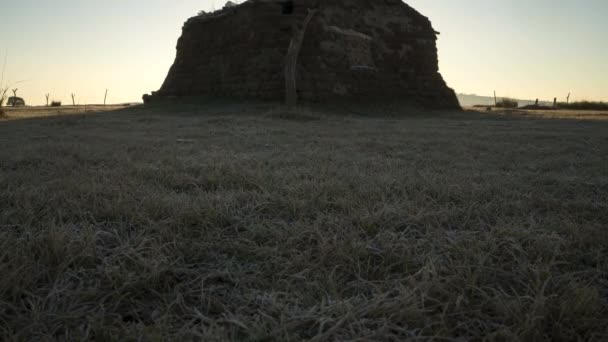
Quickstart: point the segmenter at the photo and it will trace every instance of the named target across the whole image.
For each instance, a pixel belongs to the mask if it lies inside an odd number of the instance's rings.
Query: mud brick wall
[[[286,11],[285,0],[250,0],[240,5],[189,19],[183,27],[183,33],[178,42],[176,59],[162,87],[146,100],[191,96],[282,101],[285,95],[284,67],[287,50],[295,31],[299,29],[310,9],[319,10],[309,25],[298,61],[297,84],[300,101],[308,102],[351,101],[363,102],[386,101],[396,102],[401,101],[429,107],[452,108],[459,107],[454,91],[447,86],[438,71],[437,35],[428,19],[399,0],[293,0],[293,11]]]

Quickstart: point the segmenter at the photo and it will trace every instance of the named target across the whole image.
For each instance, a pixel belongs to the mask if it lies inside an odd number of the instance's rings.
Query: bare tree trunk
[[[13,94],[13,98],[12,107],[15,107],[16,105],[17,94],[18,88],[12,90]]]
[[[106,102],[108,91],[108,89],[106,89],[104,99],[104,106],[106,106]]]
[[[298,58],[309,23],[317,12],[316,8],[313,10],[308,9],[308,14],[304,22],[301,30],[294,30],[294,36],[290,43],[287,54],[285,68],[286,101],[287,106],[293,106],[297,105],[298,100],[296,79],[297,75],[297,66]]]
[[[0,89],[0,114],[2,114],[2,107],[4,104],[5,98],[6,100],[6,95],[9,89],[7,88],[5,89]]]

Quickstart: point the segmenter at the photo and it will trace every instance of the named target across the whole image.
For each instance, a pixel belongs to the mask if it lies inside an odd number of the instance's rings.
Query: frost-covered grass
[[[0,121],[0,340],[314,340],[498,340],[604,340],[608,338],[608,122],[529,118],[475,113],[413,113],[403,116],[338,115],[315,109],[295,111],[262,106],[138,107],[110,113]]]

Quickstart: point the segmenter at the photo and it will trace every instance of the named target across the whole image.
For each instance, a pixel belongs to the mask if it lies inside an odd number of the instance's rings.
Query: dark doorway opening
[[[282,10],[282,14],[286,15],[290,15],[293,14],[294,8],[293,1],[283,1],[282,3],[281,1]]]

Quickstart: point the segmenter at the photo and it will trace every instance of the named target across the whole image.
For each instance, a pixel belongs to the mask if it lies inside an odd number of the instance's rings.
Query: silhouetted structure
[[[12,96],[13,97],[9,97],[7,101],[7,106],[11,106],[16,107],[21,106],[25,106],[26,104],[24,99],[20,97]]]
[[[393,102],[400,101],[434,108],[460,108],[454,91],[447,86],[438,71],[437,34],[428,19],[400,0],[300,0],[288,1],[266,0],[250,0],[240,5],[228,6],[222,10],[193,17],[186,22],[177,46],[177,56],[160,90],[144,97],[145,102],[177,97],[203,97],[283,101],[290,90],[290,81],[295,81],[297,98],[305,102],[354,101],[369,102]],[[295,68],[295,80],[289,79]]]

